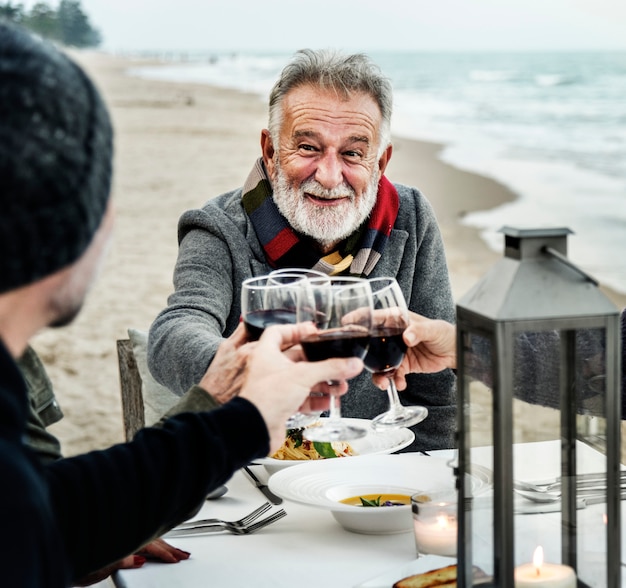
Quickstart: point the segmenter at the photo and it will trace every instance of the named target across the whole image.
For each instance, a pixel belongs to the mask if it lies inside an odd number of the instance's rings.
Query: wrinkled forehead
[[[281,131],[288,134],[308,132],[324,128],[338,132],[343,131],[367,136],[374,140],[379,137],[382,115],[377,103],[369,94],[362,92],[356,92],[349,94],[343,92],[339,93],[333,89],[320,88],[309,86],[301,86],[290,91],[284,98],[283,105]]]
[[[296,104],[307,103],[312,105],[316,104],[321,106],[325,105],[342,104],[359,104],[366,105],[372,112],[376,112],[379,118],[382,118],[382,112],[379,104],[374,96],[362,90],[351,90],[342,87],[328,86],[322,86],[310,84],[303,84],[294,87],[287,92],[283,98],[282,102],[283,110],[286,110]]]

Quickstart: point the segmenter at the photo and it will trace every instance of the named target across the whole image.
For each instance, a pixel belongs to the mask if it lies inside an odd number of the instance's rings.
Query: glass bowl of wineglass
[[[241,301],[242,317],[249,339],[254,341],[259,339],[267,326],[279,324],[295,324],[297,319],[297,302],[302,284],[307,280],[306,275],[294,272],[279,272],[247,279],[242,284],[242,296]],[[321,411],[307,413],[297,412],[290,416],[285,425],[286,429],[302,428],[315,422],[319,419]]]
[[[320,271],[314,269],[294,267],[295,268],[282,268],[273,270],[268,274],[271,276],[290,275],[303,277],[308,278],[327,278],[328,275]]]
[[[267,326],[278,324],[296,324],[297,315],[296,311],[299,283],[305,279],[301,276],[287,274],[279,276],[266,275],[254,277],[243,281],[241,295],[241,313],[248,337],[252,341],[258,340]]]
[[[369,343],[369,335],[372,319],[372,299],[370,286],[367,280],[354,277],[332,277],[327,280],[308,280],[303,286],[298,302],[297,313],[299,322],[310,321],[317,327],[317,331],[301,341],[304,354],[309,361],[318,361],[336,357],[364,357]],[[303,434],[309,440],[326,442],[345,441],[362,437],[367,434],[367,429],[341,421],[341,396],[332,393],[332,384],[330,388],[331,402],[329,416],[320,426],[308,427]]]
[[[364,360],[365,368],[372,373],[385,375],[388,380],[387,392],[390,406],[389,410],[371,419],[374,429],[405,427],[417,424],[426,418],[428,414],[426,407],[416,405],[412,406],[401,405],[393,377],[405,356],[407,347],[403,339],[403,333],[408,325],[408,308],[402,292],[395,278],[389,277],[369,279],[372,291],[373,309],[373,319],[368,350]]]

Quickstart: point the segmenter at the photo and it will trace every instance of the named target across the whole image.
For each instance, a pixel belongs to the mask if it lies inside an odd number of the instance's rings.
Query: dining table
[[[412,532],[384,535],[355,533],[341,527],[329,511],[286,499],[282,504],[272,507],[268,514],[283,508],[288,513],[285,517],[253,534],[236,536],[226,532],[169,538],[170,543],[191,553],[190,558],[173,565],[148,561],[140,569],[120,570],[113,575],[113,582],[117,588],[207,588],[265,587],[282,588],[391,588],[394,582],[409,575],[454,563],[456,559],[431,555],[417,556],[415,540]],[[206,501],[194,519],[217,517],[226,520],[237,520],[265,502],[266,498],[243,470],[238,470],[227,483],[228,492],[218,499]],[[516,472],[530,480],[558,475],[560,443],[556,440],[515,445]],[[547,545],[558,544],[559,512],[536,512],[528,515],[533,528],[537,528],[535,517],[541,517],[541,527]],[[603,464],[604,456],[592,447],[582,443],[577,454],[582,470],[593,471]],[[444,461],[450,468],[450,475],[454,476],[452,466],[457,456],[455,450],[440,450],[416,455],[416,464],[425,458]],[[472,449],[472,462],[489,469],[492,450],[487,447]],[[261,481],[267,481],[269,476],[263,465],[250,465],[251,469]],[[626,551],[622,539],[622,581],[626,581]],[[588,517],[603,510],[603,504],[588,506]],[[626,528],[626,519],[622,508],[622,537]],[[307,463],[289,467],[306,467]]]

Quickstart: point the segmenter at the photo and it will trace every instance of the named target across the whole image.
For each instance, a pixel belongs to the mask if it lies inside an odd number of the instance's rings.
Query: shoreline
[[[431,202],[436,213],[446,248],[454,297],[456,301],[483,276],[502,256],[503,252],[496,252],[481,238],[479,229],[461,223],[466,214],[476,211],[490,210],[519,198],[518,194],[497,180],[477,173],[463,170],[438,158],[438,153],[445,149],[445,144],[407,138],[394,137],[394,154],[388,166],[389,175],[393,180],[417,186]],[[626,307],[626,295],[601,283],[600,289],[620,310]],[[399,151],[403,157],[396,157]]]
[[[84,67],[100,89],[110,110],[115,130],[115,151],[113,196],[118,214],[111,251],[78,319],[67,328],[45,330],[32,341],[51,377],[65,418],[50,429],[61,441],[65,456],[101,448],[123,441],[116,339],[127,339],[127,328],[147,330],[172,290],[171,279],[177,253],[177,220],[184,210],[201,206],[207,199],[242,185],[260,150],[260,130],[267,125],[267,105],[255,95],[201,84],[155,81],[124,74],[130,66],[150,63],[97,52],[70,52],[71,56]],[[492,179],[458,169],[437,159],[442,145],[394,136],[394,151],[386,174],[391,180],[418,187],[433,205],[444,239],[454,298],[458,299],[501,257],[482,240],[477,229],[460,224],[463,215],[472,210],[483,210],[517,198],[515,193]],[[626,307],[626,296],[606,292],[612,300]]]

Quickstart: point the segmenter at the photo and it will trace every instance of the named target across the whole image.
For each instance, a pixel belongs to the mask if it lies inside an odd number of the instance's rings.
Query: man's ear
[[[261,133],[261,141],[262,157],[270,178],[273,177],[274,169],[274,164],[273,159],[275,151],[273,143],[268,129],[263,129]]]
[[[389,144],[379,159],[378,164],[380,175],[382,177],[388,164],[390,159],[391,159],[393,148],[392,144]]]

